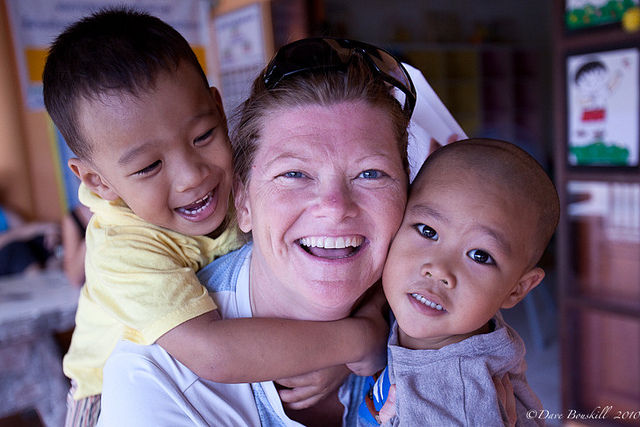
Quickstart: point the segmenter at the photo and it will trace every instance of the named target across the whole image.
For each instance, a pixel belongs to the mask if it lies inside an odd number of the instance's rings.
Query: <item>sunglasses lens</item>
[[[381,72],[390,76],[406,87],[406,89],[411,90],[412,83],[404,70],[396,59],[386,52],[378,49],[377,52],[378,55],[369,54],[372,60]]]
[[[264,75],[263,79],[268,89],[272,89],[286,76],[300,72],[317,69],[330,68],[338,66],[342,66],[347,63],[351,51],[340,46],[336,40],[330,39],[315,39],[311,38],[292,43],[280,49],[269,65]]]
[[[305,71],[332,68],[346,67],[355,51],[369,59],[371,64],[382,77],[386,81],[395,87],[394,94],[410,115],[415,105],[415,92],[410,78],[399,62],[387,52],[370,45],[346,39],[318,38],[310,38],[294,42],[280,49],[265,71],[263,79],[268,90],[273,89],[286,76]]]
[[[416,99],[416,93],[410,78],[405,70],[395,58],[385,51],[375,48],[375,52],[367,51],[368,56],[382,75],[388,78],[384,78],[395,87],[394,94],[397,99],[411,113],[415,105]]]
[[[291,70],[302,70],[319,66],[331,65],[331,63],[336,61],[336,53],[334,49],[322,40],[315,40],[310,43],[292,45],[290,49],[286,49],[282,58],[285,66]]]

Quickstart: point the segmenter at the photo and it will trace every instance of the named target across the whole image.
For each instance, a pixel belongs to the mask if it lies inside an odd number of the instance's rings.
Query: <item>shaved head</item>
[[[558,224],[560,208],[557,192],[551,180],[537,161],[524,151],[513,144],[498,140],[474,138],[448,144],[438,149],[427,158],[411,187],[411,193],[421,191],[422,187],[439,178],[443,171],[460,171],[471,172],[477,179],[502,191],[505,197],[518,202],[527,213],[538,212],[536,224],[529,224],[535,227],[534,239],[532,251],[533,264],[538,263]]]

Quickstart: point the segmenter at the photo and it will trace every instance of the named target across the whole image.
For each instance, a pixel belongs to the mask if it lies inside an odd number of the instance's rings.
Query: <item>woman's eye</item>
[[[287,173],[283,174],[283,176],[287,178],[302,178],[306,176],[301,172],[297,171],[296,171],[285,172]]]
[[[438,239],[438,235],[436,231],[432,228],[424,224],[417,224],[415,227],[422,236],[425,237],[429,239],[436,240]]]
[[[467,254],[471,259],[478,263],[485,264],[493,265],[495,264],[495,260],[486,252],[482,250],[476,249],[469,251]]]
[[[212,128],[203,134],[195,138],[194,142],[196,143],[199,142],[203,141],[209,138],[213,133],[214,129]]]
[[[360,173],[358,177],[360,178],[371,179],[376,179],[381,178],[383,174],[381,171],[375,170],[366,170],[361,173]]]
[[[162,161],[158,160],[148,166],[134,173],[136,175],[141,176],[149,174],[159,167]]]

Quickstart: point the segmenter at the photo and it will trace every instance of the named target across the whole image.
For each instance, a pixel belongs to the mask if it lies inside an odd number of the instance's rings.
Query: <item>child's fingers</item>
[[[281,399],[289,409],[303,409],[316,403],[328,396],[342,384],[345,378],[349,375],[349,371],[344,365],[340,365],[298,376],[279,380],[275,383],[287,388],[279,389],[279,394]]]
[[[460,140],[460,136],[456,134],[451,134],[447,139],[447,144]]]
[[[396,385],[394,384],[390,386],[387,399],[385,403],[379,412],[379,419],[381,424],[385,424],[387,422],[396,415],[396,408],[395,404],[396,392]]]
[[[498,398],[504,408],[509,420],[509,425],[515,425],[517,418],[517,412],[515,399],[515,395],[511,381],[508,372],[502,378],[494,377],[493,380]]]
[[[299,387],[291,389],[283,389],[279,390],[279,394],[282,401],[286,406],[287,408],[297,410],[306,408],[311,406],[323,399],[327,395],[322,393],[318,394],[318,390],[314,387]]]
[[[276,382],[280,385],[292,389],[298,387],[314,387],[318,389],[326,390],[330,391],[338,388],[348,376],[351,372],[343,364],[292,377],[277,380]]]
[[[290,389],[316,386],[322,382],[322,371],[315,371],[313,372],[283,379],[280,379],[276,381],[279,385]]]

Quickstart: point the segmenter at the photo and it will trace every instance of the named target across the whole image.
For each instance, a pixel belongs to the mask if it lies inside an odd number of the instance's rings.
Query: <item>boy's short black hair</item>
[[[194,66],[201,75],[205,86],[209,87],[206,76],[195,54],[184,37],[179,32],[159,18],[131,8],[118,7],[101,10],[72,24],[56,38],[49,51],[43,74],[43,92],[46,109],[75,155],[82,159],[90,159],[92,150],[81,134],[77,114],[78,101],[82,99],[97,99],[101,94],[122,92],[135,95],[152,88],[159,73],[163,71],[174,72],[182,61]]]

